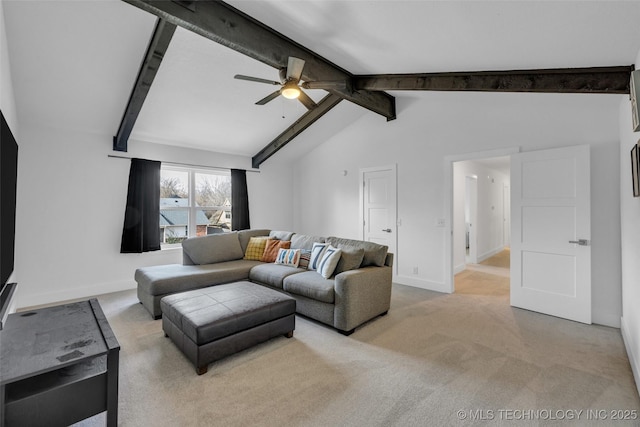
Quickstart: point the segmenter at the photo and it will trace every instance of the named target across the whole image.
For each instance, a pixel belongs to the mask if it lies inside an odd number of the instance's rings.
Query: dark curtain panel
[[[244,170],[231,169],[232,201],[231,213],[232,225],[232,230],[242,230],[250,228],[248,195],[246,176],[246,171]]]
[[[128,192],[121,246],[121,253],[139,253],[160,250],[160,226],[159,222],[160,174],[161,162],[133,158],[131,164],[128,188]]]

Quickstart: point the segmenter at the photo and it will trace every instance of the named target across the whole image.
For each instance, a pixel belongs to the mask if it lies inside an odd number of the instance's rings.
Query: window
[[[231,231],[231,179],[230,172],[162,166],[160,182],[160,240],[163,248],[177,245],[186,238]]]

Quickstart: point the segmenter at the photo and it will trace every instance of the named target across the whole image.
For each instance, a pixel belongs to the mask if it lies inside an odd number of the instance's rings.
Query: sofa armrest
[[[389,267],[393,267],[394,258],[394,254],[389,252],[386,254],[385,265]]]
[[[189,256],[184,250],[182,250],[183,258],[183,265],[195,265],[195,264],[191,258]]]
[[[388,311],[390,306],[392,282],[392,268],[388,266],[379,267],[371,266],[339,273],[335,278],[335,296],[334,327],[343,331],[348,331],[373,318]]]

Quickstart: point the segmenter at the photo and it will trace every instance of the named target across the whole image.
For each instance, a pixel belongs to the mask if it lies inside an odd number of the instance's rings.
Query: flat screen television
[[[15,232],[18,153],[18,146],[13,134],[0,110],[1,121],[0,129],[0,229],[0,331],[6,319],[15,289],[16,283],[8,283],[14,270]]]

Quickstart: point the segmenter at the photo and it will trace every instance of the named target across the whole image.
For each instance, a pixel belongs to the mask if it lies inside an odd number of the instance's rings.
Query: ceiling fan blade
[[[314,109],[317,105],[308,95],[301,90],[298,99],[306,108],[310,110]]]
[[[293,57],[288,57],[288,63],[286,76],[287,80],[293,80],[297,82],[300,80],[305,63],[305,61],[301,59]]]
[[[277,90],[264,98],[260,100],[255,103],[257,105],[263,105],[271,101],[276,98],[280,95],[280,90]]]
[[[333,81],[321,81],[305,82],[300,85],[306,89],[325,89],[329,90],[333,89],[338,90],[347,90],[347,82],[344,80],[337,80]]]
[[[270,84],[275,85],[281,85],[281,83],[275,81],[259,78],[237,74],[233,78],[237,79],[255,82]]]

